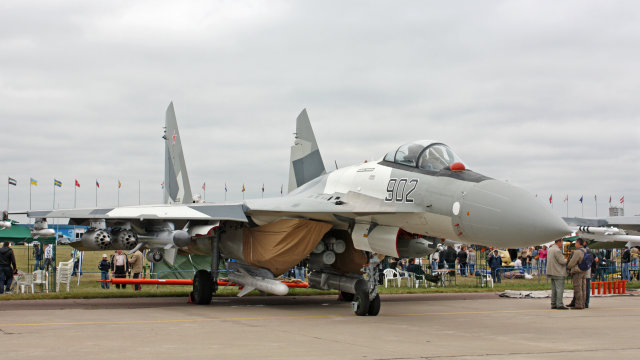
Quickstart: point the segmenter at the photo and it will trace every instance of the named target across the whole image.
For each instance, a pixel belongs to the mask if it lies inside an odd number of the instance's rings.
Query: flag
[[[568,196],[567,194],[564,200],[564,202],[568,202]]]
[[[30,185],[34,185],[36,186],[38,185],[38,181],[36,179],[32,178],[30,178]]]
[[[623,195],[620,199],[620,203],[623,204],[624,202],[624,197]]]
[[[551,205],[552,203],[552,193],[549,198],[549,201]]]
[[[262,193],[264,193],[264,184],[262,184]]]
[[[54,186],[60,187],[62,186],[62,182],[54,178]]]
[[[80,187],[80,185],[77,179],[75,179],[75,185],[76,187]]]
[[[610,203],[612,202],[612,198],[610,194],[609,204]]]
[[[282,196],[283,192],[283,185],[281,185],[281,192],[280,190]]]
[[[10,177],[8,179],[8,184],[10,185],[17,186],[17,180]]]
[[[97,179],[96,180],[96,187],[99,188],[100,186],[100,185]]]
[[[594,201],[598,202],[597,201],[597,195],[594,195]]]
[[[164,180],[161,184],[161,188],[164,189]]]
[[[229,191],[228,190],[226,182],[225,183],[225,193]]]
[[[579,200],[580,203],[583,203],[583,196],[582,194]]]
[[[245,192],[246,189],[245,188],[244,183],[242,187],[242,192]]]
[[[118,188],[121,188],[122,186],[122,182],[121,184],[120,180],[118,180]]]
[[[206,192],[206,182],[204,182],[202,186],[202,190],[205,190]]]

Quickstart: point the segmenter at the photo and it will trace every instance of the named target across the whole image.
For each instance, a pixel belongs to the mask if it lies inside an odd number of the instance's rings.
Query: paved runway
[[[350,303],[337,302],[334,297],[276,297],[216,298],[210,306],[187,305],[184,298],[151,298],[72,300],[0,301],[0,346],[3,359],[81,359],[92,358],[115,359],[180,359],[184,358],[213,359],[447,359],[451,358],[482,359],[636,359],[640,353],[639,331],[640,298],[627,296],[592,299],[591,309],[561,311],[549,309],[549,299],[516,299],[500,298],[495,294],[474,294],[387,295],[382,297],[382,310],[378,317],[358,317],[352,314]]]

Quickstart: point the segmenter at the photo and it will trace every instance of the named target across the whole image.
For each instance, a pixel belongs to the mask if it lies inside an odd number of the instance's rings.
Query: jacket
[[[132,254],[130,261],[130,265],[132,273],[142,273],[143,269],[143,256],[141,252],[137,251]]]
[[[548,276],[560,276],[564,277],[567,276],[566,267],[567,262],[563,257],[562,250],[555,244],[548,249],[547,258],[548,256],[546,272]]]
[[[13,251],[10,247],[4,247],[0,248],[0,266],[11,267],[15,270],[17,268],[16,263],[15,257]]]
[[[502,259],[500,255],[496,255],[498,256],[492,254],[489,258],[488,263],[491,269],[492,268],[500,268],[502,265]]]
[[[579,269],[578,264],[581,263],[584,258],[585,252],[587,251],[582,248],[578,249],[576,249],[573,253],[570,259],[567,267],[569,268],[571,274],[581,273],[585,271],[583,271]]]
[[[99,262],[98,268],[100,271],[107,272],[110,270],[111,266],[110,262],[107,260],[102,259],[100,263]]]

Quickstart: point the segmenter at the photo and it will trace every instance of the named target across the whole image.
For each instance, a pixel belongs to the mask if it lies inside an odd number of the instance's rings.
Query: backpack
[[[590,269],[591,269],[592,264],[594,259],[593,260],[593,255],[589,252],[588,252],[584,250],[583,249],[584,255],[583,261],[578,264],[578,268],[582,271],[586,271]]]

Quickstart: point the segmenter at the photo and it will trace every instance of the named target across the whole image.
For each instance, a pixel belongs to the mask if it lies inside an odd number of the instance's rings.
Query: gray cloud
[[[30,175],[41,182],[32,191],[34,209],[52,206],[52,181],[55,176],[65,183],[55,196],[61,207],[73,206],[73,179],[79,179],[78,204],[86,208],[95,204],[94,179],[100,180],[99,204],[115,205],[117,180],[122,179],[121,204],[137,204],[139,180],[142,203],[160,202],[163,161],[162,127],[165,107],[174,100],[193,189],[207,182],[207,200],[223,200],[225,180],[230,188],[229,199],[241,199],[241,184],[247,184],[247,197],[258,197],[264,181],[265,195],[277,196],[288,175],[288,153],[297,114],[307,107],[328,169],[379,157],[406,142],[422,138],[438,139],[452,146],[472,169],[522,186],[545,202],[553,192],[557,212],[565,214],[564,195],[569,195],[569,215],[580,214],[579,195],[585,195],[585,215],[594,216],[594,194],[598,195],[601,216],[611,194],[615,203],[624,194],[627,214],[640,214],[640,193],[637,189],[640,129],[637,125],[640,51],[636,45],[640,35],[639,6],[634,2],[592,2],[512,1],[436,3],[412,2],[190,2],[185,4],[155,1],[98,3],[24,1],[3,3],[0,14],[0,126],[2,131],[0,175],[18,178],[19,186],[11,189],[11,209],[28,208]],[[0,204],[6,203],[6,192],[0,191]]]

